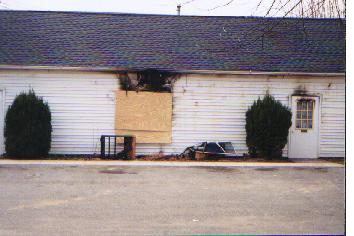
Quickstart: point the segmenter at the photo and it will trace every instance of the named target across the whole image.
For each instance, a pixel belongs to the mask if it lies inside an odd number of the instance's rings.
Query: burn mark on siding
[[[294,96],[295,95],[303,96],[308,94],[306,93],[308,93],[306,88],[305,85],[299,85],[294,91],[292,95]]]

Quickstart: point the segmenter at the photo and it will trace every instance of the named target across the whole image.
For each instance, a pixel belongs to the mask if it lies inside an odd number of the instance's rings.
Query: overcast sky
[[[270,7],[272,0],[263,0],[262,5],[255,11],[260,0],[234,0],[229,5],[225,6],[230,0],[184,0],[180,1],[176,0],[98,0],[0,0],[0,9],[27,10],[45,10],[68,11],[80,11],[134,13],[170,14],[176,14],[176,6],[179,4],[183,5],[181,11],[182,15],[216,15],[237,16],[264,15],[267,9],[266,6]]]

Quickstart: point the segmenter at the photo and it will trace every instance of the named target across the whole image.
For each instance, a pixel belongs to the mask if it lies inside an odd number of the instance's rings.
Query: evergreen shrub
[[[5,129],[4,133],[5,139],[5,145],[6,155],[10,157],[20,158],[22,159],[44,157],[48,155],[51,144],[51,134],[52,130],[50,109],[47,103],[43,101],[43,99],[37,96],[33,90],[31,90],[27,93],[22,92],[16,97],[11,106],[8,108],[5,119]]]
[[[291,120],[292,114],[289,108],[280,103],[279,101],[275,100],[273,96],[267,94],[263,99],[259,99],[253,103],[246,113],[246,143],[249,149],[249,153],[252,157],[259,156],[269,159],[282,157],[282,150],[286,145],[290,127],[292,123]]]

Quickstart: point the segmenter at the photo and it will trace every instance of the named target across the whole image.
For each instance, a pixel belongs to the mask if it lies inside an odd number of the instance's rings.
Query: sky
[[[0,0],[0,9],[25,10],[77,11],[100,12],[138,13],[155,14],[167,14],[172,15],[177,14],[176,9],[178,4],[182,4],[181,11],[181,15],[201,15],[234,16],[247,16],[254,15],[263,16],[273,0],[263,0],[261,6],[256,10],[258,4],[260,0],[187,0],[102,0]],[[228,3],[230,3],[228,6],[222,6]]]

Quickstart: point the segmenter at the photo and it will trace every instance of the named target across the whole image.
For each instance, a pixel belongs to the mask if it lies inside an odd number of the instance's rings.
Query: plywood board
[[[129,130],[122,130],[120,129],[115,132],[119,135],[134,135],[136,138],[136,143],[171,143],[172,141],[172,137],[171,132],[163,131],[149,131]]]
[[[117,134],[131,134],[137,136],[137,143],[171,143],[172,119],[172,93],[141,92],[129,91],[117,91],[116,110],[116,126]]]

